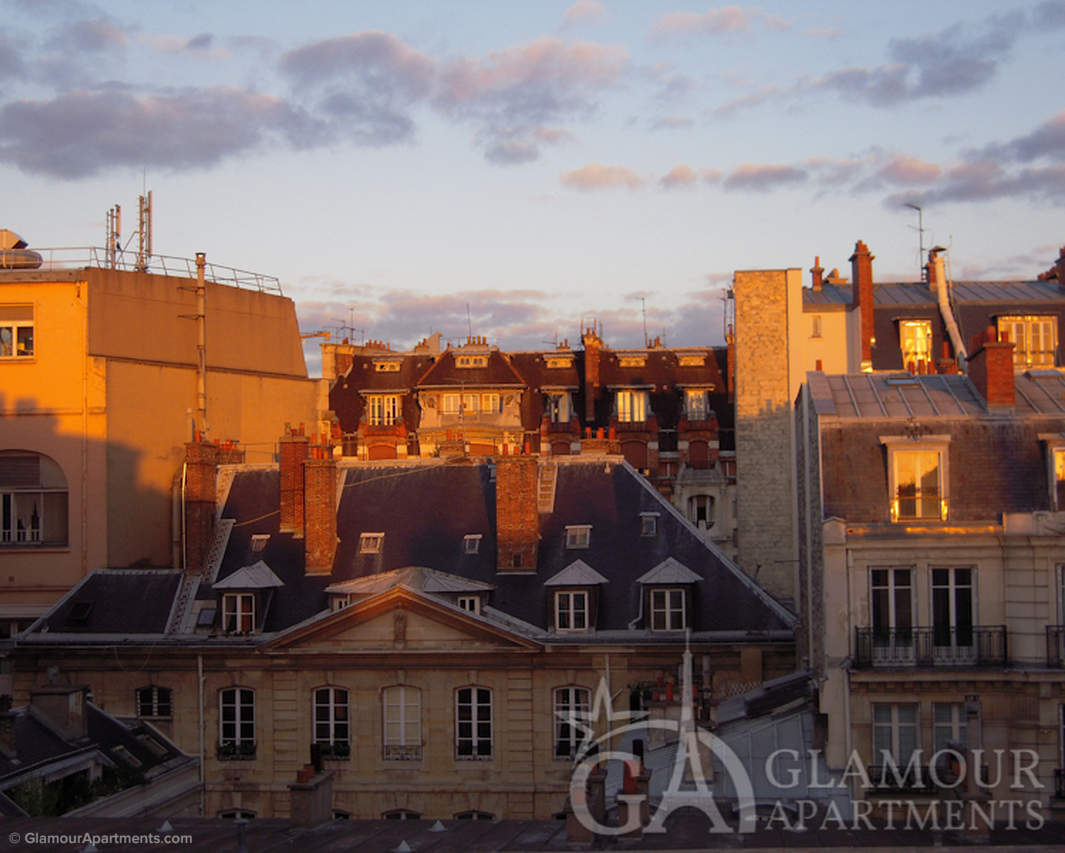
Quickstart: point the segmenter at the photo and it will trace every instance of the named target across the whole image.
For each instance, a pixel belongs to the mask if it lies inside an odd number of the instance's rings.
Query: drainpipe
[[[206,411],[207,406],[206,383],[206,337],[205,260],[206,256],[204,252],[196,252],[197,280],[196,292],[197,300],[197,353],[198,357],[197,372],[197,415],[201,431],[207,433],[207,424]]]
[[[938,246],[930,250],[931,259],[934,266],[937,300],[939,309],[955,352],[956,359],[961,363],[967,361],[967,354],[955,319],[949,301],[949,290],[952,284],[947,279],[944,262],[940,253],[946,250]]]

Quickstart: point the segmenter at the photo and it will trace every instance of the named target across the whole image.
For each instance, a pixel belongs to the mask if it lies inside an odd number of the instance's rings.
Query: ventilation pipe
[[[960,362],[967,361],[967,355],[959,329],[949,302],[949,290],[951,285],[946,276],[944,261],[941,253],[946,251],[942,246],[936,246],[929,251],[930,259],[933,266],[938,306],[955,353],[955,358]]]

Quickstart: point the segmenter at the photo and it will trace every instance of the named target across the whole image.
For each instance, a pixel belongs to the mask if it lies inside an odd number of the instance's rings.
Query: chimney
[[[585,372],[584,380],[585,402],[585,421],[590,424],[595,422],[595,404],[600,382],[600,357],[603,344],[594,327],[585,330],[583,335]]]
[[[305,530],[305,573],[310,574],[328,574],[332,572],[337,540],[336,505],[336,463],[330,454],[320,452],[321,448],[315,448],[317,457],[303,461],[304,508]]]
[[[861,351],[861,368],[865,373],[872,370],[872,347],[875,343],[872,264],[874,258],[865,243],[859,240],[851,257],[852,271],[853,305],[859,310]]]
[[[819,256],[815,256],[815,265],[809,270],[812,277],[812,290],[819,293],[822,289],[824,268],[820,264]]]
[[[1004,408],[1013,407],[1015,403],[1015,378],[1013,360],[1014,343],[1005,340],[997,340],[994,326],[989,326],[983,335],[974,337],[972,351],[968,360],[968,372],[969,378],[986,401],[988,408]]]
[[[1061,246],[1059,253],[1059,256],[1055,263],[1055,269],[1059,287],[1065,290],[1065,246]]]
[[[937,260],[939,251],[937,247],[929,251],[928,256],[928,262],[926,266],[926,273],[929,289],[932,293],[936,292],[939,283],[939,270],[943,267],[942,263],[937,264]]]
[[[284,532],[294,532],[297,537],[302,536],[304,531],[304,474],[303,461],[308,457],[309,437],[303,434],[302,424],[298,431],[288,430],[279,442],[280,470],[280,530]]]
[[[87,737],[87,725],[85,709],[85,695],[88,690],[86,686],[50,685],[31,690],[31,708],[57,733],[66,741],[75,741]]]
[[[185,522],[184,569],[187,574],[198,575],[203,572],[207,555],[213,540],[217,490],[216,479],[219,445],[198,440],[186,443],[185,472]]]
[[[526,455],[496,457],[496,516],[497,572],[534,572],[537,567],[537,555],[539,538],[538,481],[538,457]]]
[[[318,772],[310,775],[303,771],[298,774],[296,782],[288,785],[290,793],[290,822],[296,827],[313,827],[329,821],[332,817],[334,772],[330,770]]]

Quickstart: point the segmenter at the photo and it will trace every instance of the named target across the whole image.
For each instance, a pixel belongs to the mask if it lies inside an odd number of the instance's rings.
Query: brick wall
[[[1013,355],[1014,344],[1009,342],[985,341],[970,357],[968,363],[968,375],[978,391],[985,399],[989,408],[1002,407],[1012,407],[1015,403],[1015,389]]]
[[[538,481],[538,459],[532,456],[511,456],[496,458],[496,505],[497,571],[536,571],[539,537],[539,516],[537,499]]]
[[[337,539],[336,506],[336,462],[331,458],[307,459],[302,463],[304,484],[305,554],[305,571],[309,574],[327,574],[332,571]]]
[[[203,569],[205,560],[213,538],[216,500],[216,468],[218,461],[219,447],[213,443],[201,442],[186,443],[185,500],[185,570],[191,574],[199,574]]]
[[[853,294],[854,303],[859,312],[860,325],[861,363],[872,365],[872,348],[874,336],[874,308],[872,262],[874,258],[865,243],[859,240],[851,257]]]
[[[285,531],[294,531],[297,536],[303,536],[304,520],[304,469],[302,463],[308,454],[309,437],[305,435],[292,434],[284,436],[280,439],[280,530]]]

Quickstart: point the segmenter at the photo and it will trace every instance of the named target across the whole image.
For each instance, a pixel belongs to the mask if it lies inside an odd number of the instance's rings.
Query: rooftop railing
[[[143,272],[183,278],[195,279],[197,275],[196,260],[192,259],[153,254],[143,259],[134,251],[118,252],[113,256],[103,247],[78,247],[33,248],[42,258],[41,270],[56,270],[93,268]],[[204,276],[210,282],[283,295],[279,278],[206,261]]]

